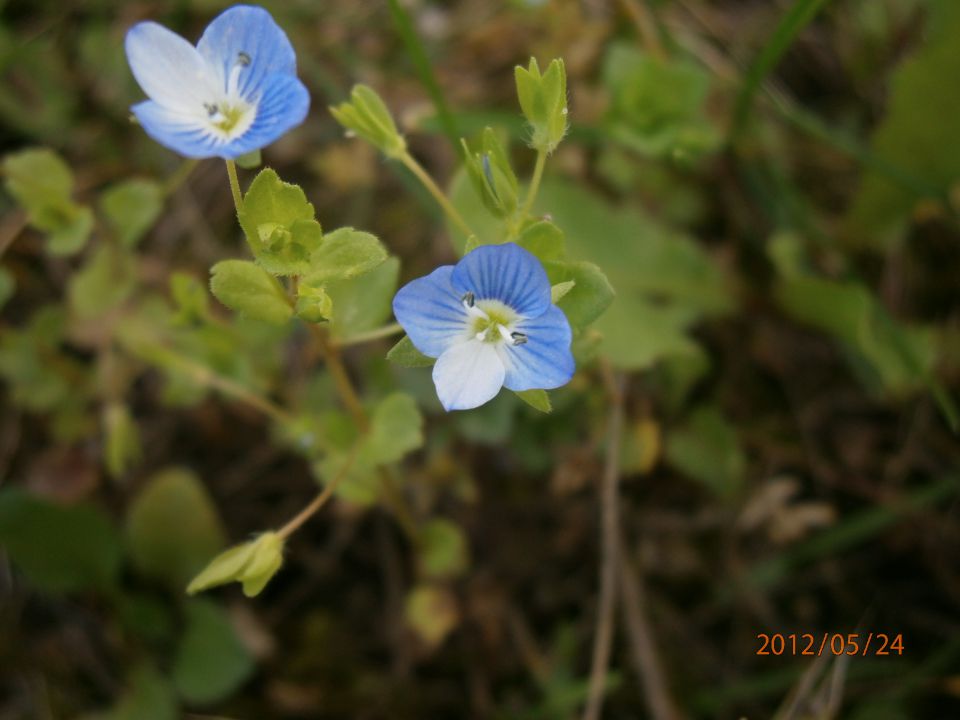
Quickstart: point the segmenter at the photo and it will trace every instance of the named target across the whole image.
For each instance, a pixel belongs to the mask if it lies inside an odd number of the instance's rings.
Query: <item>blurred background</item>
[[[472,219],[479,206],[460,174],[459,136],[473,139],[488,124],[512,138],[512,159],[525,174],[533,167],[513,84],[513,66],[562,56],[567,68],[572,130],[550,162],[537,206],[565,230],[571,254],[602,266],[618,295],[595,329],[604,337],[597,353],[626,381],[620,448],[621,584],[604,712],[606,718],[951,718],[960,716],[960,447],[953,432],[960,352],[960,142],[960,4],[953,0],[608,0],[349,2],[264,2],[290,36],[314,104],[306,124],[264,151],[264,162],[304,188],[325,229],[348,225],[374,232],[400,260],[401,283],[453,260],[442,216],[409,174],[341,131],[326,110],[362,81],[383,94],[415,154]],[[403,489],[420,519],[442,514],[454,529],[438,541],[427,603],[410,605],[425,567],[387,511],[338,501],[292,538],[284,568],[261,596],[248,601],[234,586],[188,600],[183,585],[218,549],[288,520],[316,493],[310,467],[259,412],[204,387],[204,367],[300,409],[333,405],[329,379],[302,332],[246,324],[211,300],[213,322],[179,338],[198,365],[177,371],[127,348],[124,322],[149,323],[175,271],[193,278],[202,295],[212,262],[246,255],[221,161],[186,166],[129,121],[129,105],[143,98],[125,63],[122,35],[135,22],[151,18],[194,40],[227,2],[0,1],[0,154],[47,146],[65,160],[72,203],[44,228],[5,191],[0,200],[0,719],[65,718],[577,718],[587,695],[601,559],[598,488],[610,439],[609,404],[596,363],[586,363],[544,417],[506,394],[476,411],[446,415],[439,410],[427,370],[397,370],[383,360],[389,340],[350,349],[346,358],[366,397],[397,386],[415,395],[426,416],[425,445],[402,465]],[[887,655],[803,656],[806,635],[886,633]],[[764,654],[761,634],[786,636],[786,650]],[[129,251],[118,260],[99,251],[118,234]]]

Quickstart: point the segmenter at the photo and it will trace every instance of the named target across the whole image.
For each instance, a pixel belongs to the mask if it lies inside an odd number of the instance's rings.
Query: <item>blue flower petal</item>
[[[217,96],[218,88],[215,76],[210,66],[193,46],[182,37],[154,22],[141,22],[131,27],[125,38],[125,49],[130,67],[139,85],[150,98],[168,109],[202,118],[204,111],[204,103]]]
[[[468,316],[459,296],[454,290],[450,282],[453,266],[440,266],[429,275],[412,281],[399,290],[393,300],[394,315],[419,351],[431,357],[438,357],[459,340],[469,337]]]
[[[296,56],[290,41],[268,12],[262,8],[245,5],[239,5],[226,10],[209,24],[197,45],[199,52],[215,70],[223,91],[230,93],[231,76],[235,75],[236,89],[241,97],[250,100],[256,100],[255,95],[265,89],[264,82],[271,75],[277,72],[293,76],[296,72]],[[237,65],[241,59],[246,65]]]
[[[195,117],[177,112],[152,100],[148,100],[133,106],[132,110],[137,119],[148,135],[162,145],[189,158],[206,158],[219,156],[223,148],[222,140],[214,137],[204,123]]]
[[[257,106],[256,115],[250,127],[245,133],[224,146],[219,154],[223,157],[235,158],[266,146],[270,144],[291,129],[301,124],[306,117],[310,106],[310,96],[305,86],[294,75],[274,74],[265,80],[263,93]]]
[[[558,307],[551,305],[544,315],[518,323],[515,329],[527,335],[527,343],[519,345],[502,345],[503,362],[506,368],[505,385],[510,390],[519,391],[533,389],[552,389],[565,385],[573,377],[575,365],[570,347],[572,335],[569,323],[565,315]]]
[[[551,303],[551,287],[545,271],[535,256],[514,243],[481,246],[468,253],[454,268],[451,282],[459,297],[468,292],[473,292],[477,299],[494,299],[504,303],[523,316],[536,317],[546,312]]]
[[[472,409],[489,401],[499,392],[504,382],[505,368],[494,344],[471,339],[453,344],[439,358],[434,366],[432,375],[441,404],[447,411]]]

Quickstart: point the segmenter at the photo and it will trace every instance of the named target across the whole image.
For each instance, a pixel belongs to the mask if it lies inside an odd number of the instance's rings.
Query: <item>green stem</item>
[[[339,484],[348,474],[356,457],[360,444],[354,446],[344,465],[319,495],[276,532],[280,539],[285,540],[321,509],[332,496]]]
[[[243,199],[239,183],[236,166],[234,160],[226,159],[226,166],[231,190],[235,207],[238,214],[239,215],[243,207]]]
[[[403,332],[403,328],[397,323],[390,324],[364,333],[357,334],[339,341],[335,341],[334,344],[339,347],[345,347],[360,344],[371,341],[392,336]]]
[[[162,190],[164,197],[168,197],[174,193],[187,179],[200,162],[195,159],[187,159],[169,176],[163,186]]]
[[[530,213],[539,190],[545,165],[547,154],[545,150],[539,148],[533,174],[526,199],[520,213],[522,219],[526,218]]]
[[[421,183],[437,202],[451,220],[464,235],[468,237],[474,234],[460,213],[453,205],[426,170],[409,154],[406,150],[398,159]]]

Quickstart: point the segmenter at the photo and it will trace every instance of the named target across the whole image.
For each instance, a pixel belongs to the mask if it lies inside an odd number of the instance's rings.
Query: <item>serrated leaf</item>
[[[310,271],[310,255],[319,247],[322,241],[322,229],[316,220],[313,205],[308,202],[302,188],[296,185],[283,182],[274,170],[268,168],[261,171],[251,184],[245,196],[239,219],[254,255],[262,266],[271,273],[279,275],[298,275]]]
[[[121,244],[132,248],[155,223],[163,208],[163,192],[161,186],[153,181],[142,179],[131,179],[117,184],[105,191],[101,198],[101,208]]]
[[[127,537],[131,559],[141,574],[152,579],[164,582],[178,589],[184,586],[203,566],[206,561],[225,545],[225,536],[217,511],[206,489],[196,475],[185,469],[174,468],[163,471],[151,477],[130,506],[126,524]]]
[[[107,589],[115,583],[120,567],[122,546],[117,531],[106,515],[96,508],[85,504],[69,506],[57,505],[33,496],[17,488],[0,490],[0,544],[16,565],[38,589],[50,592],[72,592],[89,589]]]
[[[541,389],[531,389],[533,390],[515,391],[516,396],[531,407],[543,413],[548,413],[552,412],[552,405],[547,392]]]
[[[397,365],[408,368],[429,367],[435,363],[436,359],[425,355],[416,348],[408,336],[405,335],[402,339],[395,344],[388,352],[386,356],[387,359]]]
[[[289,321],[294,312],[280,283],[265,270],[252,262],[232,259],[219,262],[211,269],[211,291],[225,305],[249,317],[278,325],[282,325]]]
[[[228,697],[250,676],[254,668],[253,658],[240,640],[225,611],[209,600],[193,599],[185,605],[186,627],[177,649],[172,670],[172,679],[179,694],[186,702],[204,705],[213,703]]]
[[[319,247],[310,256],[310,267],[304,281],[313,284],[335,279],[346,280],[362,275],[374,269],[386,260],[387,253],[381,242],[372,234],[345,227],[336,230],[325,235]]]

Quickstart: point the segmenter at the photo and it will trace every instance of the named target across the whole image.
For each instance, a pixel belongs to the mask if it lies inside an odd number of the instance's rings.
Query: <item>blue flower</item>
[[[228,9],[211,22],[195,47],[183,38],[155,22],[141,22],[131,28],[126,35],[125,45],[128,62],[138,83],[150,99],[133,106],[132,111],[149,136],[161,144],[185,156],[193,158],[221,157],[233,159],[266,146],[305,120],[310,104],[309,93],[296,76],[296,57],[288,38],[266,10],[258,7],[239,5]]]
[[[437,358],[432,376],[440,400],[446,410],[471,409],[488,402],[505,386],[510,390],[551,389],[565,385],[571,378],[576,367],[570,350],[571,329],[564,313],[551,302],[551,286],[544,269],[536,257],[515,243],[477,247],[454,266],[442,266],[429,275],[411,282],[399,290],[393,301],[394,314],[416,348],[425,355]]]

